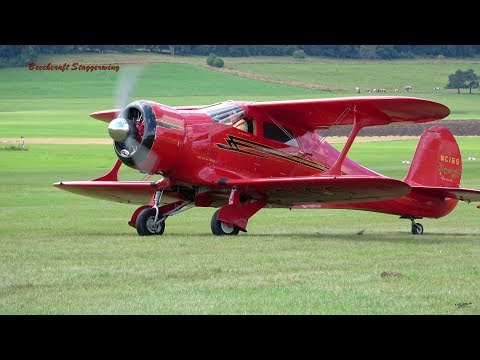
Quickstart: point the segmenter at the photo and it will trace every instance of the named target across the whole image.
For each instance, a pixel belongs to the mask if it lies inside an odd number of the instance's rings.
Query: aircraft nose
[[[115,141],[119,142],[125,140],[128,134],[129,130],[129,125],[126,119],[122,118],[116,118],[109,123],[108,127],[108,131],[111,138]]]

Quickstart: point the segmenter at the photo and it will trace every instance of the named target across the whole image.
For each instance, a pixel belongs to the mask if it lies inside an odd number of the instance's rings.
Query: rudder
[[[418,144],[408,173],[404,181],[410,185],[440,187],[453,187],[458,188],[460,184],[462,169],[462,160],[460,150],[456,141],[452,133],[446,128],[442,126],[433,126],[423,132]]]

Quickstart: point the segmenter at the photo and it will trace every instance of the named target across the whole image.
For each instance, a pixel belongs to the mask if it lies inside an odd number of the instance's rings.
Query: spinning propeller
[[[108,130],[110,137],[117,143],[121,143],[123,148],[119,153],[124,156],[130,156],[137,150],[142,139],[144,128],[144,120],[140,112],[131,112],[127,106],[137,83],[143,70],[143,66],[137,65],[132,65],[121,71],[119,77],[116,88],[116,107],[122,110],[118,116],[109,123]]]

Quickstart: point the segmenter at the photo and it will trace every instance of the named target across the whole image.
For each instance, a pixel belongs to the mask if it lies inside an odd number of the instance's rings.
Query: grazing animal
[[[412,86],[405,86],[405,90],[406,92],[410,92],[412,90]]]

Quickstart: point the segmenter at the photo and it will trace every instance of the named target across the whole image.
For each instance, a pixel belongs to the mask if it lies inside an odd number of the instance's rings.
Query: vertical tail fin
[[[458,188],[460,183],[462,171],[462,163],[461,154],[457,143],[452,133],[446,128],[442,126],[435,126],[425,130],[420,139],[408,173],[404,181],[411,185],[424,186]]]

